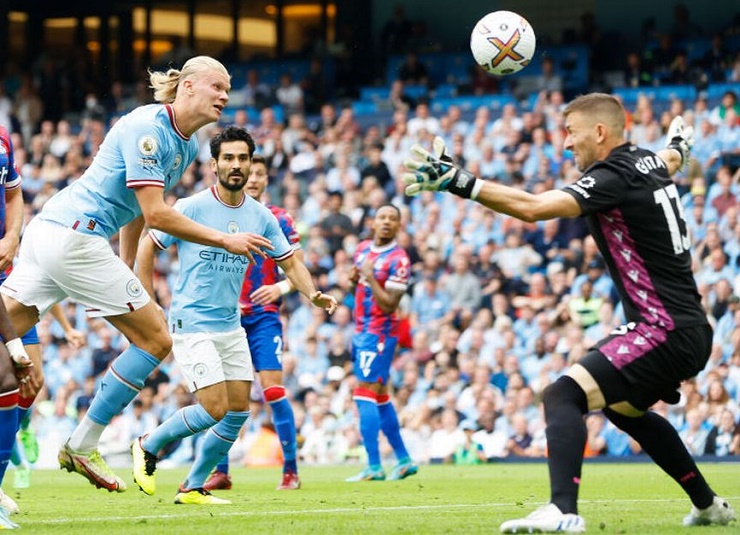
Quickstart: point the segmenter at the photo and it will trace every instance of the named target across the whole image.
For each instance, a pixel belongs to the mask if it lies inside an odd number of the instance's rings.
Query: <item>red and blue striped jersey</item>
[[[367,240],[359,243],[354,256],[354,265],[359,269],[367,259],[373,260],[374,272],[374,277],[384,289],[406,291],[410,272],[410,262],[407,253],[394,241],[384,246],[375,246],[372,240]],[[385,337],[398,337],[399,320],[396,311],[389,314],[383,311],[378,305],[370,287],[361,275],[355,290],[355,304],[354,308],[355,328],[355,333],[370,333]]]
[[[278,312],[281,301],[264,305],[257,305],[252,302],[250,296],[258,287],[265,285],[273,285],[281,279],[277,263],[271,258],[264,258],[254,255],[255,262],[248,265],[242,287],[239,303],[240,310],[242,316],[258,314],[264,312],[274,313]],[[272,205],[266,205],[278,221],[281,229],[294,250],[300,249],[300,236],[295,227],[295,223],[292,217],[285,209]]]
[[[5,127],[0,126],[0,184],[5,189],[2,191],[18,188],[21,184],[21,177],[15,164],[13,148],[10,134]],[[6,206],[5,194],[0,195],[0,237],[5,236]]]

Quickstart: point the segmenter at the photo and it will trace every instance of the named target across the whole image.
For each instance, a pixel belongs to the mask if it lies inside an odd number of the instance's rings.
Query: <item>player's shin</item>
[[[228,411],[221,421],[208,430],[197,453],[195,461],[183,486],[189,489],[202,488],[209,474],[224,456],[228,454],[231,447],[238,437],[241,428],[249,417],[251,411]]]
[[[17,418],[18,389],[14,389],[10,391],[0,394],[0,483],[2,481],[9,462],[12,450],[16,440]]]
[[[567,376],[563,376],[544,390],[543,400],[546,422],[546,433],[548,452],[548,464],[551,488],[551,502],[557,506],[562,513],[577,514],[577,502],[584,451],[587,435],[583,416],[587,411],[587,403],[585,393],[574,380]]]
[[[297,472],[296,457],[297,451],[295,419],[292,408],[285,394],[285,389],[281,384],[265,388],[264,395],[272,410],[274,425],[282,446],[285,462],[284,467],[284,471]]]

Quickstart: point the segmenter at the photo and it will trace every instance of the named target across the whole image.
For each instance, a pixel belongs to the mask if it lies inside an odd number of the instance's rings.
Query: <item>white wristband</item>
[[[275,284],[279,288],[281,295],[285,295],[291,292],[292,288],[288,280],[282,280]]]
[[[14,362],[19,363],[23,361],[28,359],[25,349],[22,342],[20,338],[16,338],[6,342],[5,344],[9,354]]]
[[[484,184],[484,180],[476,178],[475,183],[471,192],[470,198],[473,200],[476,200],[478,195],[480,192]]]

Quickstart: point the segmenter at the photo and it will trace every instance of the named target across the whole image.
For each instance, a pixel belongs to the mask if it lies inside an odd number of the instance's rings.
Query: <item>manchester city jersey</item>
[[[170,328],[173,333],[225,332],[240,328],[240,317],[238,302],[242,284],[249,262],[246,256],[232,254],[223,249],[185,241],[153,229],[149,234],[158,246],[163,249],[177,243],[180,271],[174,288],[169,317]],[[187,198],[176,201],[174,208],[196,222],[223,232],[231,234],[248,232],[264,236],[272,243],[274,250],[265,252],[278,263],[294,253],[277,220],[268,208],[246,195],[239,206],[233,207],[222,202],[215,186]]]
[[[621,297],[627,322],[644,322],[670,330],[679,327],[705,324],[707,322],[691,269],[691,242],[677,188],[670,178],[664,161],[652,152],[627,144],[614,149],[606,159],[595,163],[587,169],[579,180],[563,189],[577,200]]]
[[[123,226],[139,216],[142,212],[135,195],[135,188],[145,186],[158,186],[167,191],[179,181],[184,170],[192,163],[198,152],[198,143],[195,136],[188,138],[176,127],[174,112],[170,105],[152,104],[136,109],[118,120],[108,133],[92,163],[81,178],[59,192],[45,204],[40,215],[42,219],[54,221],[82,232],[99,235],[109,239]]]

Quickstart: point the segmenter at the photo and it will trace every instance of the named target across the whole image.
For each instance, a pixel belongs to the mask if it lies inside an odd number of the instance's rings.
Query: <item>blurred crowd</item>
[[[331,318],[296,294],[287,295],[281,311],[285,329],[284,379],[297,420],[301,462],[321,464],[365,461],[352,394],[355,383],[350,360],[353,297],[348,276],[357,242],[370,236],[373,212],[386,201],[400,206],[404,223],[397,239],[412,261],[411,286],[401,305],[403,333],[391,376],[396,406],[409,452],[416,462],[478,463],[508,457],[540,457],[547,455],[540,399],[541,391],[583,355],[586,349],[624,321],[618,297],[594,243],[581,219],[523,223],[453,196],[426,192],[416,198],[405,197],[400,179],[402,164],[414,143],[429,147],[435,134],[444,138],[455,160],[479,176],[535,192],[561,187],[580,178],[570,154],[563,150],[563,93],[555,89],[542,91],[531,109],[508,104],[498,113],[484,106],[469,114],[454,105],[435,115],[424,101],[397,108],[389,125],[360,125],[351,108],[324,101],[315,116],[287,109],[285,123],[277,121],[273,107],[264,107],[257,122],[238,109],[232,121],[248,128],[269,164],[271,181],[265,201],[285,207],[297,222],[308,266],[321,290],[333,293],[341,305]],[[658,102],[642,97],[627,107],[630,140],[655,151],[664,146],[668,122],[679,113],[697,130],[691,164],[675,178],[693,241],[694,271],[706,311],[715,329],[714,351],[704,372],[682,385],[679,404],[653,406],[676,427],[694,455],[740,456],[740,105],[736,93],[729,89],[718,103],[706,100]],[[8,77],[0,82],[0,124],[12,129],[16,163],[22,173],[26,223],[55,192],[79,178],[96,153],[109,126],[124,112],[151,99],[145,87],[111,88],[109,99],[90,95],[76,120],[44,118],[44,101],[34,94],[33,79],[27,76],[12,95],[17,105],[9,108]],[[39,324],[46,384],[35,407],[32,424],[41,442],[40,467],[56,467],[56,452],[87,409],[104,370],[126,345],[126,340],[102,319],[87,320],[83,308],[68,300],[63,307],[73,326],[87,335],[87,346],[77,350],[66,342],[61,327],[48,315]],[[193,400],[171,355],[148,380],[138,398],[105,430],[100,449],[113,465],[129,463],[129,443]],[[281,449],[258,384],[253,393],[252,416],[230,455],[245,466],[280,465]],[[640,447],[597,413],[587,417],[587,456],[630,457],[640,455]],[[209,165],[208,140],[223,124],[200,130],[201,154],[166,198],[171,202],[211,186],[215,179]],[[155,288],[159,303],[167,310],[179,265],[175,250],[167,250],[156,259]],[[160,466],[176,466],[191,461],[198,436],[173,444]]]

